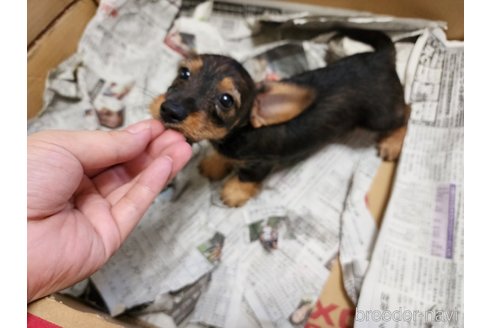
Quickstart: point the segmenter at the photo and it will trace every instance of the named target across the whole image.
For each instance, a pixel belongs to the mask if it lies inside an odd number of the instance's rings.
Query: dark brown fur
[[[281,167],[302,160],[319,149],[327,143],[357,127],[361,127],[380,132],[384,139],[380,146],[380,154],[393,160],[398,155],[404,135],[403,127],[406,119],[403,89],[395,70],[395,49],[390,39],[381,32],[356,30],[343,30],[343,34],[373,46],[375,51],[345,57],[323,68],[306,72],[278,82],[268,82],[257,88],[246,70],[232,58],[216,55],[201,55],[185,60],[178,71],[178,75],[165,95],[160,111],[160,116],[166,126],[182,132],[190,141],[209,139],[217,153],[204,160],[200,167],[202,173],[212,179],[222,179],[236,166],[238,172],[226,182],[222,194],[223,201],[230,206],[241,206],[258,192],[263,179],[277,166]]]

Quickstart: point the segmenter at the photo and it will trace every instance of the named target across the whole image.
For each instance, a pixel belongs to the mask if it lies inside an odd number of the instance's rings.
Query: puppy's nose
[[[161,118],[165,121],[163,122],[174,123],[178,123],[182,121],[187,117],[187,113],[185,109],[184,109],[182,105],[176,102],[168,100],[161,104],[160,112],[161,116]]]

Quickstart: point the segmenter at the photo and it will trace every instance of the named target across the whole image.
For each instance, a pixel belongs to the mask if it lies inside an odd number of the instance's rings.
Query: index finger
[[[162,124],[156,120],[151,119],[137,123],[123,130],[111,131],[44,131],[31,136],[32,140],[37,140],[48,143],[54,146],[58,147],[74,156],[81,164],[85,173],[90,176],[96,174],[100,169],[131,160],[143,152],[151,141],[163,132],[164,128]]]

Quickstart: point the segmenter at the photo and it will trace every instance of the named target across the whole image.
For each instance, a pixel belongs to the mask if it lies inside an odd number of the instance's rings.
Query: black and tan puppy
[[[395,49],[391,40],[384,34],[376,31],[344,30],[342,34],[371,45],[375,51],[345,57],[323,68],[306,72],[278,82],[265,82],[258,88],[246,70],[236,61],[228,57],[216,55],[199,55],[185,60],[179,68],[177,77],[167,91],[153,106],[159,108],[159,115],[166,127],[180,131],[191,141],[209,140],[216,151],[204,159],[199,166],[202,174],[213,180],[222,179],[235,169],[235,173],[224,184],[221,196],[224,203],[229,206],[240,206],[258,193],[262,181],[274,168],[292,164],[309,156],[332,140],[357,127],[362,127],[381,133],[380,154],[387,159],[393,159],[398,156],[404,134],[404,125],[407,115],[402,86],[395,70]]]

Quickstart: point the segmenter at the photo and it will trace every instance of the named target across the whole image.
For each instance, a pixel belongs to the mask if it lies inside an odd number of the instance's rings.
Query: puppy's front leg
[[[233,167],[233,162],[227,158],[217,152],[218,151],[213,150],[213,152],[202,159],[199,165],[199,170],[202,175],[206,177],[212,181],[216,181],[220,180],[226,176],[230,173]]]
[[[257,195],[261,187],[261,182],[249,182],[240,180],[239,176],[236,175],[229,178],[225,183],[222,190],[221,194],[221,198],[224,204],[230,207],[239,207],[245,204],[248,200]]]
[[[239,170],[238,174],[231,177],[226,181],[222,189],[221,198],[224,203],[225,204],[230,207],[239,207],[245,204],[250,199],[257,195],[261,188],[261,183],[266,176],[271,172],[273,166],[269,164],[259,163],[243,163]]]

